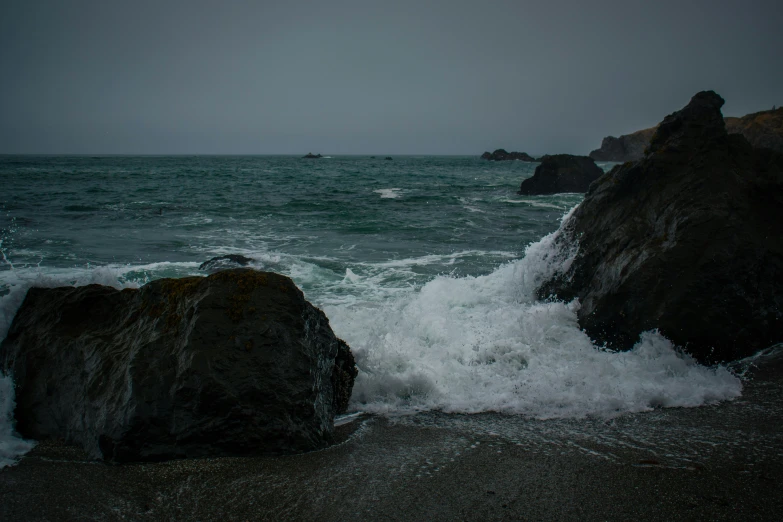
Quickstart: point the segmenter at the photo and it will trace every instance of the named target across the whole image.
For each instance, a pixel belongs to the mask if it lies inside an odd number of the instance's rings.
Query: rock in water
[[[493,153],[485,152],[481,155],[481,159],[493,161],[507,161],[516,160],[532,162],[538,161],[536,159],[524,152],[508,152],[504,149],[496,149]]]
[[[200,265],[198,270],[203,270],[211,272],[229,268],[236,268],[248,265],[253,262],[253,259],[247,257],[239,254],[227,254],[229,255],[218,256],[210,259]]]
[[[712,91],[697,93],[685,108],[666,117],[659,126],[642,161],[619,165],[592,184],[584,200],[561,228],[557,242],[562,249],[578,243],[578,253],[565,271],[539,287],[539,298],[551,296],[566,300],[579,298],[581,305],[578,315],[580,326],[595,340],[617,349],[631,349],[641,332],[655,328],[700,361],[708,363],[738,359],[783,340],[783,155],[768,149],[754,149],[742,135],[727,135],[720,109],[724,100]]]
[[[537,167],[533,176],[523,181],[518,194],[529,195],[537,195],[563,193],[583,193],[587,191],[591,183],[597,179],[603,174],[603,170],[599,168],[591,158],[584,156],[576,156],[565,154],[547,155],[541,158],[541,164]]]
[[[349,347],[334,335],[323,312],[311,305],[290,279],[278,274],[235,268],[203,277],[155,280],[139,289],[118,290],[98,285],[29,290],[0,349],[2,369],[13,374],[16,385],[16,416],[18,432],[29,438],[61,438],[81,444],[94,456],[119,462],[220,455],[296,452],[324,447],[332,441],[334,414],[345,410],[357,371]]]

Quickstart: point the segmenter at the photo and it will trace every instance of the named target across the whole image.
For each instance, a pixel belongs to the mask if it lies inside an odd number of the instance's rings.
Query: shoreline
[[[783,511],[783,434],[778,426],[783,408],[783,377],[763,376],[745,382],[744,395],[733,401],[695,408],[671,408],[604,419],[536,420],[490,413],[467,415],[428,413],[392,418],[365,416],[337,427],[338,443],[326,449],[297,455],[192,459],[153,463],[113,465],[87,459],[82,449],[52,441],[42,442],[14,466],[0,471],[0,520],[348,520],[371,519],[380,520],[654,520],[683,518],[690,520],[776,520]]]

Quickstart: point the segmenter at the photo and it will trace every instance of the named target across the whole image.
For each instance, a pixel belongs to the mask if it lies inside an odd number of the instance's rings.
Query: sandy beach
[[[297,455],[183,460],[149,464],[111,465],[88,460],[80,449],[52,441],[41,443],[15,466],[0,471],[0,520],[779,520],[783,509],[783,435],[780,429],[783,379],[760,376],[746,383],[743,397],[729,403],[698,408],[663,409],[609,419],[554,420],[540,421],[494,414],[465,415],[425,414],[392,418],[361,416],[338,427],[341,442],[323,451]]]

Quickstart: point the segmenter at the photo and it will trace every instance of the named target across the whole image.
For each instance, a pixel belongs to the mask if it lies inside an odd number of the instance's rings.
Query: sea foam
[[[500,251],[471,251],[374,262],[364,261],[344,264],[335,259],[267,252],[242,252],[254,258],[256,267],[283,272],[306,290],[307,297],[325,310],[335,332],[352,346],[360,370],[351,401],[352,410],[394,415],[433,410],[456,413],[497,412],[543,418],[576,418],[588,416],[609,416],[661,407],[702,405],[739,397],[743,388],[740,380],[724,367],[702,367],[656,331],[643,333],[633,350],[616,353],[595,345],[577,325],[578,302],[542,302],[535,299],[536,287],[557,272],[567,270],[579,247],[557,241],[559,230],[526,247],[524,258],[507,261],[487,275],[459,277],[441,274],[421,284],[412,284],[415,267],[428,266],[448,267],[460,260],[482,255],[501,260],[513,254]],[[0,339],[4,338],[29,286],[80,285],[98,283],[118,288],[136,287],[158,277],[198,273],[198,263],[161,263],[142,265],[117,265],[41,271],[35,267],[5,271],[0,294]],[[0,467],[11,464],[33,446],[13,432],[14,387],[10,377],[0,375]],[[569,212],[560,228],[568,225]]]
[[[352,409],[384,414],[406,413],[429,410],[465,413],[489,411],[527,415],[538,418],[606,416],[672,406],[690,407],[735,398],[741,394],[742,382],[724,367],[704,368],[656,331],[643,333],[633,350],[617,353],[595,345],[577,324],[578,302],[541,302],[534,299],[537,286],[557,271],[567,269],[578,249],[578,245],[557,246],[557,231],[528,247],[524,258],[506,263],[488,275],[476,277],[437,276],[419,289],[412,288],[380,301],[324,306],[335,331],[352,346],[360,370],[352,398]]]

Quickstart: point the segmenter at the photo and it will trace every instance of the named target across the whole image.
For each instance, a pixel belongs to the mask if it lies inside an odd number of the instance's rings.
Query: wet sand
[[[342,442],[324,451],[281,457],[195,459],[152,464],[112,465],[87,460],[80,449],[54,442],[43,442],[13,467],[0,471],[0,520],[568,520],[783,520],[783,379],[767,377],[748,382],[741,398],[728,404],[691,409],[665,409],[607,419],[538,421],[494,414],[466,415],[426,414],[396,418],[361,417],[338,428]]]

